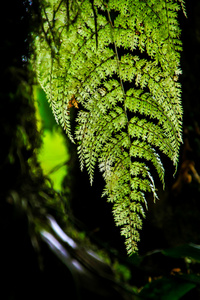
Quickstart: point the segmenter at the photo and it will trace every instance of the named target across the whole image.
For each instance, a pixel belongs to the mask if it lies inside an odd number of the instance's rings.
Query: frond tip
[[[127,1],[107,0],[106,4],[99,0],[66,1],[58,0],[52,0],[46,7],[42,6],[43,22],[40,34],[36,40],[36,59],[35,64],[39,82],[46,92],[56,120],[66,131],[71,140],[78,142],[78,152],[81,168],[86,167],[92,184],[95,166],[98,164],[105,180],[104,194],[113,205],[113,214],[116,225],[121,227],[121,233],[125,238],[126,252],[130,255],[136,251],[143,219],[147,208],[146,193],[152,193],[155,202],[157,198],[156,190],[151,172],[153,165],[164,187],[164,168],[161,160],[163,155],[167,155],[176,167],[178,160],[178,154],[181,140],[182,125],[181,88],[177,78],[180,73],[180,53],[181,49],[180,30],[177,18],[177,12],[182,8],[185,13],[184,0],[136,1]],[[75,138],[71,133],[70,108],[72,104],[72,94],[78,109],[76,121]]]

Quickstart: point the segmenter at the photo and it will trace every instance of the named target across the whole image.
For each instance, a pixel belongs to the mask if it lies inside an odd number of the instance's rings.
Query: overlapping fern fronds
[[[161,152],[165,154],[177,165],[179,146],[181,142],[182,108],[180,103],[181,89],[177,79],[181,72],[179,64],[181,47],[180,32],[177,17],[180,6],[177,0],[123,0],[95,1],[83,0],[51,0],[41,3],[43,22],[40,34],[36,40],[36,58],[35,63],[39,81],[46,92],[57,122],[61,124],[71,139],[77,142],[81,168],[86,166],[92,184],[95,165],[98,164],[106,183],[104,193],[113,204],[113,213],[116,225],[121,226],[121,232],[125,237],[125,241],[128,255],[137,250],[137,243],[139,239],[139,231],[142,227],[142,219],[145,215],[143,206],[146,206],[145,193],[151,191],[156,199],[156,191],[150,169],[154,166],[164,185],[164,170],[160,157]],[[75,136],[72,136],[70,128],[70,108],[73,98],[79,106]]]

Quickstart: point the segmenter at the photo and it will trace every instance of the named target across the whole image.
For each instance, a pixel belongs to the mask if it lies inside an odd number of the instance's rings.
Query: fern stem
[[[129,121],[127,113],[127,109],[125,105],[126,95],[122,79],[121,74],[121,69],[118,52],[117,47],[114,36],[114,35],[111,30],[111,32],[113,39],[114,46],[116,57],[119,74],[119,79],[122,91],[124,98],[124,103],[123,108],[124,106],[124,112],[126,117],[127,123],[127,131],[129,142],[129,175],[131,178],[131,174],[130,176],[131,164],[131,157],[130,153],[131,143],[131,139],[128,128],[129,126]],[[129,224],[133,223],[132,222],[131,214],[132,214],[130,207],[131,200],[130,193],[129,193],[128,197],[129,201],[128,212],[128,216]],[[107,12],[110,25],[114,32],[114,28],[108,8],[107,7]],[[135,236],[132,234],[132,230],[130,231],[132,244],[131,248],[133,248],[134,240]],[[130,191],[131,191],[131,179],[130,177],[129,183],[128,183]],[[135,246],[135,250],[137,250],[137,246]],[[128,250],[128,245],[127,247],[127,252]]]

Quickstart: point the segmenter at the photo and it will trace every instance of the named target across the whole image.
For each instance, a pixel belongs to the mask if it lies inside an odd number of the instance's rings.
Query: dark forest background
[[[39,5],[37,1],[20,1],[12,0],[4,3],[0,20],[1,35],[0,50],[1,63],[0,82],[1,139],[0,154],[1,161],[0,216],[0,244],[1,299],[74,299],[75,284],[68,269],[47,246],[41,239],[39,232],[42,226],[47,227],[46,215],[51,214],[64,226],[68,225],[68,231],[76,229],[85,235],[95,247],[106,250],[110,265],[117,260],[130,271],[129,282],[137,291],[144,286],[150,289],[142,296],[146,299],[163,299],[163,292],[166,296],[167,283],[172,292],[170,299],[200,299],[199,288],[200,283],[199,274],[200,249],[196,246],[200,244],[200,75],[199,71],[200,61],[200,2],[196,0],[185,1],[188,18],[180,14],[180,25],[182,29],[183,52],[181,58],[182,74],[180,79],[182,84],[182,97],[184,113],[183,124],[183,135],[184,143],[180,150],[180,160],[177,172],[173,178],[174,169],[168,161],[164,162],[166,173],[166,187],[164,192],[158,185],[159,200],[155,205],[150,197],[148,200],[149,206],[141,235],[139,246],[139,256],[127,257],[124,249],[123,240],[120,236],[119,229],[114,226],[110,205],[101,196],[103,184],[100,174],[96,171],[94,184],[91,188],[86,172],[81,173],[73,145],[68,145],[71,156],[68,173],[63,184],[63,194],[57,194],[48,184],[37,161],[36,150],[41,144],[41,138],[36,127],[35,110],[32,94],[32,87],[35,77],[28,63],[33,43],[32,32],[36,32],[40,21]],[[91,295],[96,299],[119,299],[109,291],[109,297],[99,296],[97,291]],[[149,285],[158,278],[162,280],[159,286]],[[85,287],[84,294],[80,293],[79,298],[90,295]],[[180,282],[182,289],[182,294],[177,292]],[[93,280],[103,280],[94,276]],[[66,224],[66,211],[68,215]]]

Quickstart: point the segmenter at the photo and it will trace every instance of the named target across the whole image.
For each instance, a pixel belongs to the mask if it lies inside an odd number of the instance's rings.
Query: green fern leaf
[[[139,238],[139,232],[142,227],[142,220],[145,216],[144,208],[148,208],[144,195],[149,192],[153,194],[154,200],[157,198],[155,185],[150,171],[153,165],[164,186],[164,169],[161,160],[163,154],[169,157],[176,167],[178,160],[179,147],[181,142],[182,124],[181,87],[176,78],[181,74],[180,65],[180,53],[181,49],[180,32],[177,17],[181,5],[184,9],[184,2],[180,0],[164,0],[160,1],[148,0],[141,1],[137,0],[131,1],[111,0],[104,2],[100,0],[94,0],[92,5],[90,0],[67,1],[69,8],[69,15],[65,2],[60,0],[49,0],[47,5],[42,6],[43,20],[41,31],[36,40],[36,57],[34,62],[39,82],[47,94],[51,106],[56,119],[66,131],[71,140],[78,142],[77,149],[80,161],[81,170],[86,166],[92,184],[96,163],[102,173],[105,180],[105,188],[103,193],[113,205],[113,215],[117,226],[121,226],[121,233],[125,238],[126,249],[129,255],[136,251]],[[77,114],[75,136],[72,136],[70,126],[70,113],[69,106],[74,96],[80,108]],[[94,9],[96,10],[97,25],[94,20]],[[98,48],[96,40],[98,36]]]

